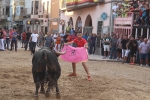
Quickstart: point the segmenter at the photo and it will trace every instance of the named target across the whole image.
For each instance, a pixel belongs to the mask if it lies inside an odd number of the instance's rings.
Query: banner
[[[60,56],[61,59],[68,62],[72,62],[76,63],[80,62],[84,62],[88,60],[88,56],[87,49],[83,47],[77,47],[77,48],[67,45],[65,45],[62,50],[62,52],[66,51],[66,53],[65,54]]]

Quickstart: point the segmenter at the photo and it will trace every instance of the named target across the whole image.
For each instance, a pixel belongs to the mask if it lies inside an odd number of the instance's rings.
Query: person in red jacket
[[[24,48],[26,43],[26,36],[27,38],[25,30],[22,34],[22,48]]]
[[[67,42],[66,45],[70,45],[71,44],[76,43],[76,46],[79,47],[83,47],[88,48],[87,41],[83,38],[82,37],[82,33],[78,33],[77,36],[77,38],[76,38],[70,42]],[[87,74],[87,75],[88,78],[87,78],[90,82],[91,80],[91,76],[90,76],[88,68],[85,62],[82,62],[82,64]],[[73,73],[68,75],[69,76],[77,76],[76,71],[76,63],[72,63]]]

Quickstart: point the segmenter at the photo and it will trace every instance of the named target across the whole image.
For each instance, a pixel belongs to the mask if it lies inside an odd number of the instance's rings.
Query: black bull
[[[33,56],[32,61],[32,71],[34,82],[36,86],[35,96],[38,97],[38,91],[41,85],[41,91],[40,89],[41,93],[43,93],[45,93],[45,95],[46,96],[48,96],[51,88],[56,87],[56,95],[59,99],[60,95],[59,88],[58,89],[58,84],[57,82],[61,74],[61,69],[57,58],[58,56],[58,52],[57,54],[49,49],[50,48],[43,47],[45,48],[43,48],[36,52],[35,53]],[[47,80],[48,85],[46,91],[46,93],[45,92],[44,87],[44,81],[46,77],[47,75],[48,82]]]

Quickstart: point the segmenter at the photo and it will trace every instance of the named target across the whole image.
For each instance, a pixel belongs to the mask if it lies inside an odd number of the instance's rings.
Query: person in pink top
[[[4,48],[6,48],[6,33],[5,29],[2,29],[3,35],[3,40],[4,38],[3,44],[4,42]]]

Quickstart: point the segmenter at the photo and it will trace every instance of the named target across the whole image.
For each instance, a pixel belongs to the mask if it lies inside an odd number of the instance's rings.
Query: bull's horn
[[[58,55],[62,55],[66,53],[66,51],[60,52],[56,51],[56,52]]]

